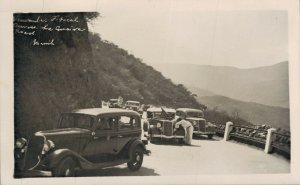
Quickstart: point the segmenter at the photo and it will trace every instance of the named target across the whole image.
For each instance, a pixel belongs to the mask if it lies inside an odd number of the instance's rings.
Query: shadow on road
[[[158,141],[154,143],[150,143],[153,145],[158,145],[173,146],[178,146],[180,147],[185,146],[198,147],[202,147],[199,145],[195,145],[191,144],[193,145],[188,145],[184,143],[180,143],[173,141],[174,142],[170,141],[166,141],[162,140],[163,141]]]
[[[116,167],[103,169],[95,170],[80,170],[76,172],[76,176],[78,177],[82,177],[101,176],[157,176],[160,174],[155,173],[154,169],[150,169],[145,167],[141,167],[138,171],[130,171],[127,167],[123,167],[123,166],[121,167]]]
[[[214,137],[210,139],[206,136],[193,136],[193,140],[202,140],[215,141],[220,141],[220,138],[216,137]]]
[[[158,140],[154,142],[151,142],[151,144],[156,145],[166,145],[179,146],[183,146],[186,144],[179,142],[178,142],[174,140],[175,141],[169,140]]]

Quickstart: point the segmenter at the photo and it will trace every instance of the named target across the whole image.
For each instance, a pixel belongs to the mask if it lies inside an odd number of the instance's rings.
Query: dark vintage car
[[[149,108],[147,111],[147,120],[144,124],[143,129],[144,127],[144,131],[148,131],[148,137],[150,138],[150,142],[153,143],[159,140],[166,139],[175,139],[181,143],[183,139],[185,134],[185,132],[182,126],[175,128],[175,120],[174,122],[175,114],[175,109],[159,108]]]
[[[109,109],[94,108],[90,109],[82,109],[74,111],[70,113],[62,113],[59,124],[57,129],[36,132],[33,136],[28,139],[21,138],[16,140],[15,151],[15,177],[33,177],[49,175],[56,176],[75,176],[75,169],[98,169],[127,163],[128,168],[133,171],[137,170],[142,166],[144,154],[149,154],[150,151],[146,149],[147,140],[141,141],[141,120],[139,114],[134,111],[121,109]]]
[[[209,122],[208,122],[204,119],[204,115],[202,110],[197,109],[185,108],[178,108],[180,109],[176,109],[176,117],[180,117],[192,123],[192,124],[194,128],[193,134],[194,136],[207,135],[210,140],[216,133],[216,126],[213,124]]]

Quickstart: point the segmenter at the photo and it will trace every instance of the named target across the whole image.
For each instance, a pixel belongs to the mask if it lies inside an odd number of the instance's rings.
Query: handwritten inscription
[[[61,15],[45,16],[41,15],[35,18],[15,18],[14,23],[14,27],[15,33],[21,36],[28,37],[32,40],[31,44],[34,46],[55,46],[57,37],[53,36],[64,32],[71,32],[78,33],[83,32],[88,30],[80,24],[80,18],[77,16],[73,16],[75,17]],[[46,36],[47,38],[40,39],[40,35]]]
[[[43,42],[39,41],[36,39],[33,40],[33,45],[36,46],[41,46],[39,45],[44,46],[54,46],[55,44],[54,43],[54,39],[52,39],[48,41]]]

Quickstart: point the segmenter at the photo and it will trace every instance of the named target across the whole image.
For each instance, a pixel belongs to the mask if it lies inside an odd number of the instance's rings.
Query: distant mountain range
[[[290,126],[289,115],[289,109],[285,108],[269,106],[251,102],[245,102],[237,100],[222,96],[203,96],[198,98],[199,102],[204,103],[207,107],[216,111],[226,111],[229,116],[234,117],[238,117],[248,121],[251,123],[258,125],[267,124],[265,125],[270,125],[276,128],[283,128],[289,130]]]
[[[201,96],[209,94],[211,95],[215,94],[228,97],[239,100],[258,103],[273,106],[278,106],[288,108],[289,106],[289,97],[288,74],[288,62],[282,62],[275,65],[248,69],[241,69],[233,67],[221,66],[196,65],[194,64],[177,64],[159,63],[153,64],[153,67],[162,72],[162,74],[176,83],[180,83],[183,84],[191,90],[196,90],[192,92]],[[207,92],[203,94],[198,94],[200,90],[203,93],[203,90]]]
[[[278,128],[283,128],[289,130],[290,125],[289,120],[289,98],[288,75],[288,62],[283,62],[270,66],[247,69],[241,69],[233,67],[219,66],[214,66],[187,64],[174,64],[158,63],[153,65],[157,70],[161,71],[163,75],[175,82],[186,86],[189,91],[196,95],[196,99],[202,104],[206,105],[209,108],[221,112],[226,112],[229,116],[233,117],[237,116],[254,124],[268,124]]]

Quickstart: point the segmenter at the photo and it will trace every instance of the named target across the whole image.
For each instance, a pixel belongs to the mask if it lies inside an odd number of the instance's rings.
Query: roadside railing
[[[257,129],[245,126],[235,125],[233,125],[233,127],[229,134],[230,134],[230,139],[232,139],[241,142],[256,146],[261,148],[265,148],[266,138],[267,140],[267,130]]]
[[[290,158],[291,143],[290,139],[290,135],[288,134],[283,134],[276,132],[274,134],[274,139],[272,143],[273,150],[277,153],[286,156],[288,158]]]
[[[216,134],[221,137],[225,136],[224,135],[226,124],[224,124],[212,122],[215,126],[216,124]]]
[[[263,129],[250,126],[240,125],[235,125],[231,122],[227,122],[226,124],[212,123],[216,125],[216,134],[221,137],[224,137],[224,140],[233,140],[262,148],[263,148],[266,153],[272,153],[274,152],[284,156],[290,160],[290,152],[291,148],[290,141],[290,134],[283,134],[278,132],[273,128],[269,128]]]

